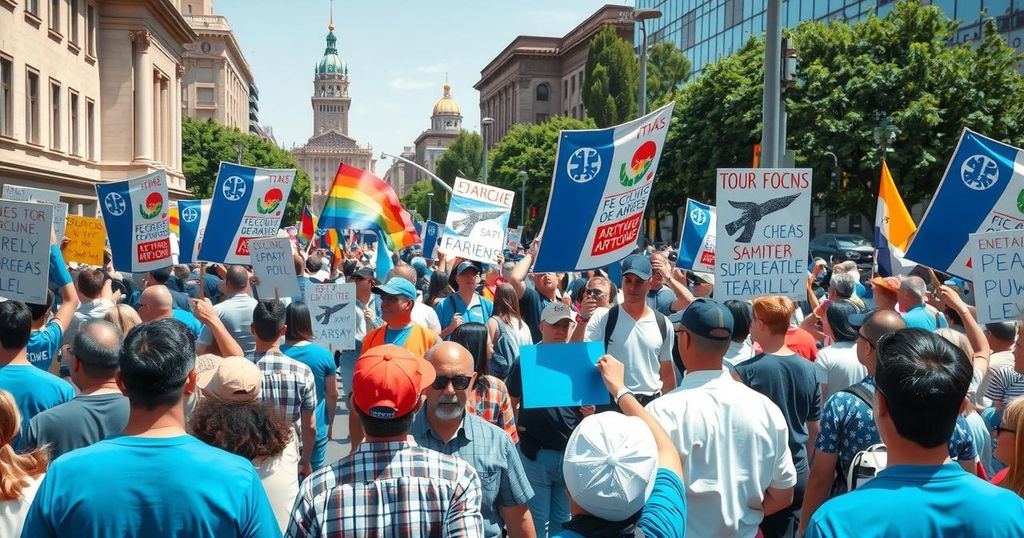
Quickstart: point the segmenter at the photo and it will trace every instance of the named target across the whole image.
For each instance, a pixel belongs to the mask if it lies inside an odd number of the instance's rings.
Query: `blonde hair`
[[[21,417],[13,397],[9,392],[0,390],[0,501],[19,499],[24,488],[28,485],[26,481],[27,477],[37,477],[46,471],[49,461],[49,451],[47,447],[39,448],[24,454],[17,454],[11,444],[20,429]]]
[[[104,319],[119,327],[122,335],[126,335],[131,329],[142,322],[140,317],[136,310],[125,304],[116,304],[105,314]]]
[[[1009,469],[1007,475],[1000,485],[1005,488],[1013,491],[1019,496],[1024,497],[1024,397],[1017,397],[1006,406],[1002,419],[1002,424],[1015,431],[1014,459],[1009,464]]]
[[[969,360],[973,359],[975,352],[967,336],[962,333],[950,328],[939,328],[934,333],[944,338],[964,352],[964,353]]]

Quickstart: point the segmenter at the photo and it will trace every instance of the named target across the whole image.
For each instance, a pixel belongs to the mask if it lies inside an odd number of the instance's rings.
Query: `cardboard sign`
[[[971,257],[974,275],[973,279],[977,316],[979,324],[1020,320],[1024,314],[1024,229],[970,234]]]
[[[53,206],[32,202],[23,202],[0,200],[0,297],[35,304],[45,304],[47,298],[51,229],[53,218]]]
[[[604,353],[604,342],[583,342],[563,344],[542,344],[520,347],[520,365],[523,384],[523,408],[559,407],[609,404],[611,398],[596,367],[597,362]]]
[[[716,245],[716,230],[717,216],[715,207],[687,199],[687,203],[676,266],[686,270],[710,273],[714,273]]]
[[[514,252],[521,247],[522,234],[523,230],[522,227],[506,228],[506,235],[505,248]]]
[[[165,171],[158,171],[135,179],[95,185],[97,196],[111,247],[114,269],[122,272],[143,273],[173,265],[170,235],[168,185]]]
[[[717,174],[717,211],[715,273],[715,299],[721,301],[730,299],[745,300],[764,295],[784,295],[797,300],[806,298],[806,289],[812,173],[810,169],[763,169],[718,169]]]
[[[288,297],[297,296],[300,292],[297,280],[290,241],[288,237],[273,237],[249,240],[249,248],[254,276],[258,278],[257,292],[261,298]]]
[[[66,260],[97,266],[103,266],[103,252],[106,242],[106,231],[102,219],[70,215],[67,219],[66,236],[70,241],[63,253]]]
[[[328,345],[335,350],[355,350],[355,328],[357,311],[356,306],[356,291],[354,283],[334,283],[326,284],[311,282],[305,286],[305,301],[309,309],[315,341],[322,345]]]
[[[515,192],[456,177],[441,242],[442,248],[447,256],[464,258],[470,260],[493,263],[497,255],[503,251],[504,239]]]
[[[53,227],[55,235],[58,241],[66,236],[66,220],[68,213],[68,204],[60,201],[60,195],[58,191],[6,184],[3,189],[3,198],[14,201],[40,202],[54,207],[53,217],[54,217]]]

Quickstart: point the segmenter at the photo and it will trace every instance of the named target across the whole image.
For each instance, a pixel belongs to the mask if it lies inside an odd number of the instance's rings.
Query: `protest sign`
[[[47,299],[51,229],[53,218],[53,207],[46,204],[0,200],[0,297],[30,303],[45,304]]]
[[[102,219],[71,215],[67,217],[66,237],[70,240],[63,252],[64,257],[67,261],[71,261],[98,266],[103,266],[103,252],[106,242],[106,233]]]
[[[112,253],[114,269],[118,271],[143,273],[173,265],[168,208],[168,188],[166,172],[157,171],[138,178],[117,182],[99,184],[95,186]]]
[[[1019,163],[1024,161],[1024,150],[1007,145],[965,129],[928,208],[907,250],[905,259],[967,279],[972,279],[969,234],[1024,228],[1024,175],[1019,170]]]
[[[764,295],[784,295],[794,299],[806,298],[806,285],[812,175],[811,169],[763,169],[719,169],[716,176],[717,190],[716,252],[715,261],[715,299],[721,301],[729,299],[745,300]]]
[[[514,192],[456,177],[441,242],[446,256],[461,257],[470,260],[485,262],[493,262],[504,246],[504,237],[514,197]]]
[[[314,341],[328,345],[335,350],[355,350],[355,315],[362,315],[356,309],[356,292],[354,283],[332,283],[326,284],[311,282],[305,286],[305,300],[311,316]]]
[[[424,226],[425,230],[421,237],[423,238],[423,257],[428,260],[436,258],[436,248],[440,241],[441,224],[429,220]]]
[[[59,200],[61,195],[58,191],[6,184],[3,189],[3,198],[14,201],[37,202],[46,204],[54,207],[53,216],[54,220],[53,224],[54,234],[59,242],[66,234],[66,220],[68,213],[68,204]]]
[[[684,222],[677,259],[676,266],[685,270],[709,273],[714,273],[715,269],[716,235],[716,207],[687,199],[686,210],[684,214]]]
[[[543,344],[520,347],[520,363],[523,391],[523,408],[560,407],[590,405],[604,405],[610,403],[610,396],[596,367],[597,362],[604,353],[604,342],[583,342],[563,344]]]
[[[277,297],[290,297],[299,295],[300,291],[297,280],[290,241],[288,237],[273,237],[269,238],[252,239],[248,242],[253,273],[258,280],[256,290],[260,297],[266,299]]]
[[[557,272],[595,269],[620,261],[633,251],[642,229],[643,218],[671,120],[674,103],[669,104],[643,117],[618,126],[600,130],[564,131],[560,134],[550,196],[543,226],[542,240],[534,267],[536,272]]]
[[[279,228],[294,180],[296,170],[290,169],[276,170],[250,167],[222,162],[215,185],[207,224],[197,259],[201,261],[232,264],[249,264],[248,241],[253,238],[274,236]]]
[[[182,200],[178,202],[179,212],[179,263],[192,263],[197,261],[199,252],[210,211],[212,199],[205,200]]]
[[[514,252],[521,247],[522,233],[522,227],[518,227],[514,228],[507,228],[506,231],[505,248]]]
[[[1024,229],[971,234],[969,238],[973,271],[973,281],[977,316],[979,324],[1019,320],[1024,314]]]

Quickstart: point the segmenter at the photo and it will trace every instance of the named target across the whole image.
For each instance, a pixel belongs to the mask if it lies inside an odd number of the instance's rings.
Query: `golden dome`
[[[333,31],[336,27],[333,23],[330,23],[328,27],[329,29],[329,31]]]
[[[460,115],[461,111],[459,105],[450,95],[450,85],[446,82],[444,85],[444,92],[443,97],[436,102],[433,108],[433,115],[447,114],[448,115]]]

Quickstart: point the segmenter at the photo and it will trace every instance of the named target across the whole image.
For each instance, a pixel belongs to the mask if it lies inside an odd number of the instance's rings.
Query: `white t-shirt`
[[[436,333],[440,333],[441,328],[439,319],[434,309],[418,301],[414,301],[414,305],[411,314],[411,320],[415,323],[427,328]]]
[[[64,343],[69,344],[73,341],[80,325],[86,321],[103,319],[108,311],[114,307],[113,303],[105,299],[99,299],[88,302],[81,303],[73,315],[71,322],[68,328],[64,333]]]
[[[26,478],[28,485],[23,489],[19,499],[0,501],[0,537],[17,537],[21,535],[22,529],[27,513],[38,490],[44,475]]]
[[[723,359],[726,366],[732,368],[750,359],[754,356],[754,351],[752,346],[746,340],[742,342],[730,342],[730,346]]]
[[[817,371],[817,379],[820,384],[827,384],[826,392],[822,394],[822,402],[826,402],[831,395],[861,381],[867,374],[866,368],[859,362],[856,352],[856,341],[850,342],[837,342],[818,351],[817,358],[814,363]]]
[[[657,320],[653,309],[646,307],[643,315],[640,320],[634,320],[624,309],[620,308],[618,317],[606,351],[625,365],[625,385],[634,393],[648,395],[662,390],[662,382],[660,376],[660,367],[662,362],[671,362],[674,331],[666,318],[664,331],[667,336],[663,342],[662,335],[663,329],[658,327]],[[605,327],[610,310],[593,314],[587,325],[584,340],[590,342],[604,342]]]
[[[719,371],[688,372],[678,388],[649,404],[646,408],[665,429],[681,454],[687,507],[686,536],[703,537],[736,536],[746,538],[756,536],[763,515],[760,508],[767,488],[787,489],[796,485],[797,477],[788,444],[788,428],[781,410],[765,396],[734,380],[725,368]]]

